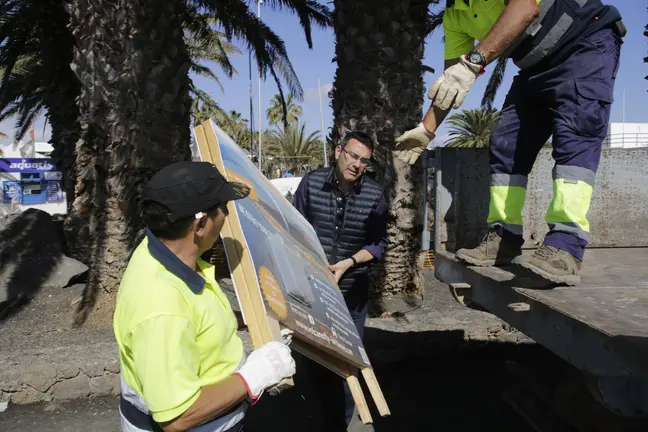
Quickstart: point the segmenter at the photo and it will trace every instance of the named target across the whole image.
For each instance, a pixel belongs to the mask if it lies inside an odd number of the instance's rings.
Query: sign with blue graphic
[[[20,181],[3,181],[3,202],[9,204],[9,203],[22,204],[22,199],[23,193]]]
[[[244,249],[250,255],[259,289],[266,309],[266,313],[294,331],[302,339],[333,355],[361,368],[371,366],[360,337],[341,293],[330,270],[323,250],[313,228],[302,216],[260,172],[232,139],[212,123],[218,144],[221,163],[214,162],[229,181],[246,184],[251,190],[248,198],[234,202],[235,213],[230,215],[238,218],[245,242]]]
[[[63,192],[61,188],[61,183],[57,180],[45,180],[46,202],[62,202],[64,199]]]

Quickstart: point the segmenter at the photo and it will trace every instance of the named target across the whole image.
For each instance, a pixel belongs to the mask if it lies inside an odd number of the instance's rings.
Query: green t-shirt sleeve
[[[443,23],[445,42],[444,51],[444,60],[456,59],[469,52],[474,46],[475,40],[461,29],[461,28],[458,24],[455,12],[451,9],[448,9],[444,12]]]
[[[195,324],[185,317],[177,315],[161,315],[145,321],[135,327],[132,333],[132,347],[135,373],[141,385],[142,394],[147,406],[156,422],[167,422],[180,416],[193,404],[200,395],[201,385],[198,374],[200,362],[200,354],[196,341]]]

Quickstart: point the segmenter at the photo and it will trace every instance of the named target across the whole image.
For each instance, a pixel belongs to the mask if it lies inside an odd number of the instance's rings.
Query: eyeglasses
[[[345,154],[345,156],[347,156],[353,160],[355,162],[360,161],[362,165],[367,166],[371,165],[371,159],[369,158],[363,158],[354,153],[350,152],[348,152],[342,145],[341,149]]]

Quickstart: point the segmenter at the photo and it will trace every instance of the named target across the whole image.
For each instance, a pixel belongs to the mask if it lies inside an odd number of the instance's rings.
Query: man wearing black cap
[[[226,206],[229,201],[246,198],[249,193],[248,187],[242,184],[227,182],[214,165],[206,162],[181,162],[165,167],[150,180],[143,193],[143,217],[146,224],[146,236],[133,253],[120,285],[114,318],[114,329],[120,352],[121,374],[120,408],[122,429],[127,432],[142,431],[194,431],[207,432],[242,431],[246,407],[261,396],[263,391],[295,373],[295,366],[288,346],[280,342],[271,342],[254,351],[246,360],[241,339],[237,335],[237,322],[227,299],[215,280],[214,267],[198,258],[213,246],[228,215]]]

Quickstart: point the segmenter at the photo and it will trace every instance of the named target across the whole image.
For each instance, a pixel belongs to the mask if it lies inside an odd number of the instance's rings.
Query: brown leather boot
[[[509,265],[515,257],[521,255],[521,243],[517,242],[501,237],[495,230],[490,230],[482,242],[478,247],[471,249],[464,248],[459,250],[455,253],[456,258],[473,265],[480,266]]]
[[[576,285],[580,284],[580,277],[581,261],[569,253],[556,247],[542,244],[534,253],[531,257],[520,260],[516,260],[516,263],[549,281],[559,284]]]

